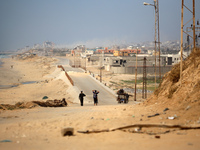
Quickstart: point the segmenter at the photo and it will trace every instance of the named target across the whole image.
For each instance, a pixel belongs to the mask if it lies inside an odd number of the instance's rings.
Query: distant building
[[[127,51],[123,51],[118,50],[114,51],[113,55],[116,56],[129,56],[129,53]]]
[[[34,44],[33,48],[36,49],[42,48],[43,47],[39,44]]]
[[[180,62],[181,60],[181,56],[180,52],[177,54],[171,54],[161,55],[161,57],[163,57],[165,62],[164,65],[174,65]],[[188,57],[190,53],[188,52],[183,52],[183,59],[187,58]]]
[[[97,53],[103,54],[101,53],[108,54],[113,54],[115,56],[131,56],[131,54],[136,54],[136,51],[139,55],[141,53],[141,49],[138,49],[138,52],[137,49],[117,49],[119,50],[115,49],[108,49],[107,47],[103,49],[97,49],[96,52]]]
[[[75,47],[74,47],[72,51],[71,49],[71,55],[74,56],[74,54],[79,55],[81,55],[81,53],[85,53],[86,48],[85,45],[79,45]]]
[[[140,54],[141,52],[141,50],[140,49],[136,50],[138,49],[120,49],[122,50],[118,50],[114,51],[113,55],[116,56],[131,56],[131,54],[135,54],[134,55],[137,53]]]
[[[43,47],[46,48],[51,48],[55,45],[54,44],[53,42],[46,41],[43,43]]]
[[[75,49],[72,50],[82,51],[80,52],[85,52],[86,48],[86,46],[84,45],[79,45],[73,48]]]
[[[115,50],[114,49],[110,49],[106,48],[104,49],[97,49],[96,52],[99,53],[109,54],[113,54]]]
[[[86,50],[85,53],[88,57],[88,55],[93,55],[94,53],[94,51],[92,50]]]
[[[132,46],[128,46],[127,48],[128,50],[133,49],[134,49],[134,46],[130,45]]]
[[[81,53],[81,57],[85,57],[90,56],[94,54],[94,51],[92,50],[86,50],[85,52]]]

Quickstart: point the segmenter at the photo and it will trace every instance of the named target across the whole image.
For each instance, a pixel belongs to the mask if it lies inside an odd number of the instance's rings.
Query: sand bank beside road
[[[47,76],[57,69],[56,66],[52,65],[52,63],[58,60],[52,58],[38,57],[37,57],[25,60],[17,60],[9,58],[3,59],[4,63],[0,69],[0,88],[1,86],[0,93],[0,103],[3,104],[1,103],[13,104],[19,102],[26,102],[34,100],[42,100],[43,96],[48,96],[50,100],[51,99],[59,99],[64,98],[69,99],[68,95],[66,93],[68,86],[63,80],[59,79],[55,80],[56,76]],[[61,71],[57,72],[61,74]],[[13,87],[11,89],[11,86],[15,86]],[[9,88],[4,88],[7,87]]]

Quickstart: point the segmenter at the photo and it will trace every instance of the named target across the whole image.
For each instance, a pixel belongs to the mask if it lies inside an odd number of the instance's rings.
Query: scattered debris
[[[76,131],[79,133],[88,133],[86,134],[92,133],[96,133],[107,132],[111,131],[108,129],[105,129],[101,130],[96,130],[88,131],[90,130],[80,131]]]
[[[74,128],[70,127],[66,127],[68,128],[65,128],[61,130],[61,134],[64,136],[70,136],[74,135]]]
[[[48,96],[45,96],[41,99],[48,99]]]
[[[27,103],[23,102],[19,102],[14,105],[6,104],[0,104],[0,109],[7,110],[23,109],[28,108],[30,109],[31,108],[37,107],[38,105],[44,107],[66,107],[68,105],[66,101],[65,102],[65,98],[61,99],[63,100],[56,100],[58,99],[52,100],[48,100],[45,102],[37,101],[25,102]]]
[[[176,128],[182,130],[198,129],[200,129],[200,126],[193,127],[189,126],[173,125],[169,125],[153,124],[132,124],[134,125],[130,125],[116,128],[110,129],[94,130],[89,131],[89,130],[82,131],[78,131],[76,132],[83,133],[88,133],[86,134],[93,133],[108,132],[112,131],[121,130],[132,128],[138,127],[139,129],[146,128],[152,128],[152,127],[156,128],[154,127],[159,128],[173,128],[171,129]],[[165,131],[167,132],[163,132],[165,133],[169,133],[171,131]],[[141,133],[143,132],[139,132],[137,133]]]
[[[182,133],[184,132],[178,132],[177,135],[186,135],[187,133],[186,132]]]
[[[166,108],[162,111],[164,112],[170,109],[168,108]]]
[[[173,120],[178,117],[176,114],[175,115],[167,118],[168,119]]]
[[[176,118],[174,117],[168,117],[168,119],[173,120]]]
[[[140,132],[141,130],[141,128],[135,128],[135,132]]]
[[[13,142],[10,140],[1,140],[0,142],[3,142],[1,143],[6,142]]]
[[[188,107],[184,110],[188,110],[192,107],[190,106],[186,106]]]
[[[11,110],[20,109],[29,108],[27,109],[33,108],[37,106],[38,106],[38,105],[32,102],[26,102],[28,103],[21,102],[16,103],[15,105],[5,104],[0,104],[0,109],[7,110]]]
[[[155,138],[160,139],[160,136],[156,135]]]
[[[156,114],[148,116],[148,118],[153,117],[160,115],[161,114],[157,113]]]
[[[61,99],[63,100],[56,100],[58,99],[52,100],[48,100],[45,102],[37,101],[33,101],[33,103],[35,103],[39,105],[39,106],[46,107],[66,107],[68,105],[66,101],[65,102],[65,98]]]

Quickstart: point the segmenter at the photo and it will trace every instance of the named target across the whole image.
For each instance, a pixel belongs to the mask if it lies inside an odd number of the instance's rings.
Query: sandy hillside
[[[177,114],[177,115],[181,116],[183,122],[184,120],[188,123],[197,124],[200,120],[200,53],[199,48],[197,51],[192,53],[183,63],[183,70],[182,83],[181,85],[180,76],[180,66],[179,64],[175,65],[171,71],[166,74],[163,78],[163,82],[161,83],[159,87],[154,93],[151,98],[150,98],[142,105],[146,106],[150,106],[154,109],[161,110],[167,107],[174,110]]]

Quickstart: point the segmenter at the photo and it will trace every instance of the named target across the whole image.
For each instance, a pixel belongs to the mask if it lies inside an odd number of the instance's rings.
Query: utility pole
[[[79,50],[79,54],[78,59],[79,57],[78,62],[79,66],[77,67],[81,67],[82,65],[82,63],[81,58],[82,60],[81,56],[81,52]]]
[[[195,53],[196,49],[196,41],[195,36],[196,38],[195,33],[195,0],[193,0],[193,50]],[[196,58],[194,58],[194,67],[196,67]]]
[[[102,82],[102,67],[100,65],[100,82]]]
[[[182,61],[183,57],[182,59],[183,53],[183,14],[184,4],[184,0],[182,0],[181,14],[181,50],[180,48],[181,52],[181,56],[180,69],[180,84],[182,84]]]
[[[75,64],[76,60],[75,54],[75,50],[73,50],[74,52],[74,68],[76,68]]]
[[[144,57],[143,66],[143,87],[142,94],[142,98],[146,99],[147,97],[147,83],[146,70],[146,57]]]
[[[158,2],[159,4],[158,0],[154,0],[155,16],[155,90],[156,88],[156,83],[157,67],[156,61],[157,55],[157,50],[158,48],[159,62],[159,67],[158,65],[159,71],[159,79],[161,82],[161,75],[160,60],[160,37],[159,22],[159,6]]]
[[[158,66],[159,70],[159,78],[161,82],[161,69],[160,65],[161,67],[160,60],[160,37],[159,22],[159,4],[158,0],[154,0],[154,4],[150,4],[145,2],[142,4],[147,5],[154,6],[155,12],[155,38],[154,36],[155,42],[154,40],[155,46],[155,90],[156,88],[156,84],[157,68],[157,61],[156,63],[157,59],[156,61],[157,57],[157,49],[158,51],[159,57],[158,61],[159,59],[159,68]]]
[[[86,72],[86,68],[87,56],[86,54],[87,50],[85,46],[85,48],[85,70]]]
[[[137,56],[138,48],[137,46],[136,56],[136,60],[135,73],[135,90],[134,101],[136,101],[136,97],[137,83]]]
[[[184,52],[183,43],[183,34],[184,32],[187,36],[188,34],[188,39],[190,36],[193,40],[193,50],[194,52],[196,48],[195,31],[196,33],[195,28],[196,28],[195,25],[195,0],[193,0],[193,8],[192,10],[187,7],[184,3],[184,0],[182,0],[181,15],[181,47],[180,52],[181,50],[181,54],[180,58],[181,56],[180,69],[180,85],[182,85],[182,80],[183,76],[182,78],[183,64],[183,50]],[[184,24],[183,22],[184,20],[184,8],[185,8],[192,14],[192,18]],[[191,30],[193,31],[193,35],[190,35],[188,32],[184,31],[184,29],[185,25],[191,22],[191,20],[193,20],[193,23],[191,25]],[[196,66],[195,64],[196,62],[194,57],[194,59],[194,66]],[[191,45],[186,46],[188,47]]]
[[[85,56],[85,71],[87,71],[86,68],[87,70],[86,66],[87,60],[87,56]]]
[[[154,40],[155,44],[155,55],[154,53],[155,57],[155,91],[156,89],[156,79],[157,71],[156,73],[157,69],[157,63],[156,58],[157,60],[156,56],[157,58],[157,29],[156,31],[157,27],[157,11],[156,6],[157,8],[156,0],[154,0],[155,16],[155,36],[154,34],[155,38],[154,36],[155,42]]]
[[[159,58],[159,79],[161,83],[161,64],[160,60],[161,62],[160,57],[160,52],[161,54],[160,49],[160,34],[159,21],[159,4],[158,0],[157,1],[157,5],[156,6],[157,10],[156,15],[157,13],[157,30],[158,34],[157,32],[158,43],[156,44],[158,44]]]
[[[104,51],[102,51],[102,54],[100,58],[99,56],[100,62],[100,82],[102,82],[102,72],[103,66],[102,68],[103,64],[104,55],[103,57],[104,54]]]
[[[193,42],[194,52],[196,48],[196,43],[195,36],[196,38],[195,33],[195,0],[193,0]]]

